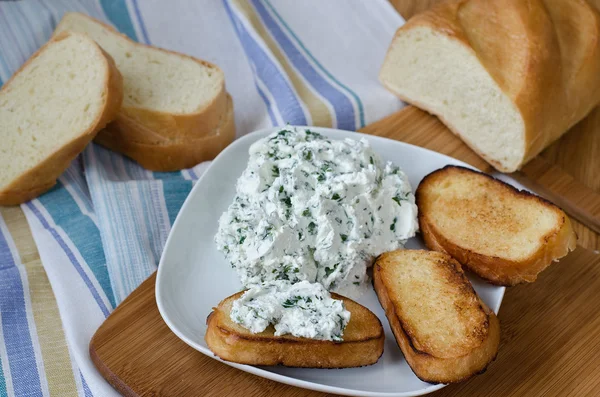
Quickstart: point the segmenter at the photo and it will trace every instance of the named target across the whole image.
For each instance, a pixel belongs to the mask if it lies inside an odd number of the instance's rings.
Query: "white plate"
[[[236,182],[247,164],[250,144],[280,128],[274,128],[253,133],[236,140],[218,156],[196,184],[181,209],[168,238],[160,262],[156,285],[156,297],[159,310],[165,322],[176,335],[193,348],[213,358],[218,359],[208,348],[204,340],[207,316],[221,300],[241,289],[237,275],[221,253],[217,251],[214,240],[219,218],[233,200]],[[359,302],[374,312],[379,318],[384,326],[386,337],[383,355],[375,365],[360,368],[344,369],[306,369],[278,367],[257,367],[224,362],[229,365],[256,375],[295,386],[326,392],[359,396],[414,396],[429,393],[445,386],[424,383],[415,376],[405,361],[389,327],[388,322],[373,290],[361,297]],[[310,128],[333,139],[365,137],[384,160],[390,160],[401,167],[408,176],[414,190],[425,175],[448,164],[468,166],[464,163],[438,153],[400,142],[353,132],[320,128]],[[505,288],[489,285],[469,275],[475,289],[483,300],[497,313],[504,293]],[[408,240],[408,248],[425,248],[419,237]]]

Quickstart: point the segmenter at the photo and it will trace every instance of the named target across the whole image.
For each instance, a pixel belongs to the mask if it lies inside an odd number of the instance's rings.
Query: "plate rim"
[[[160,285],[161,276],[164,272],[162,265],[165,259],[165,254],[173,236],[173,231],[177,227],[181,215],[189,204],[195,192],[200,186],[201,182],[215,162],[226,155],[235,146],[249,140],[257,140],[261,136],[285,128],[306,128],[318,131],[355,134],[359,138],[367,137],[371,139],[387,141],[406,146],[419,150],[423,150],[448,159],[454,162],[460,162],[462,166],[482,172],[474,166],[452,157],[432,150],[408,143],[380,136],[362,133],[362,132],[323,127],[295,125],[286,125],[260,129],[247,134],[235,140],[219,153],[195,183],[180,209],[176,218],[170,230],[162,251],[158,267],[155,288],[155,298],[160,315],[170,330],[180,339],[189,346],[203,354],[227,365],[258,376],[292,386],[328,393],[335,393],[343,395],[365,397],[409,397],[425,395],[444,388],[448,384],[433,384],[418,391],[398,392],[375,392],[364,390],[344,388],[336,386],[330,386],[296,378],[265,370],[256,366],[236,363],[224,360],[215,355],[211,350],[194,342],[181,333],[171,321],[167,311],[164,307]],[[493,286],[499,288],[500,296],[497,307],[491,308],[498,314],[507,287],[499,286]]]

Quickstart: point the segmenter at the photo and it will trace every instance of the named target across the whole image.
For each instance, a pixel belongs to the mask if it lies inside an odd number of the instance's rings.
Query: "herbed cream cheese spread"
[[[381,253],[401,248],[409,237],[413,237],[418,227],[415,200],[406,176],[399,168],[390,162],[384,163],[365,140],[331,140],[311,130],[287,127],[254,143],[249,150],[250,158],[247,166],[237,183],[234,201],[220,219],[215,242],[237,272],[244,287],[258,287],[274,280],[288,281],[290,285],[302,281],[321,283],[326,290],[331,290],[350,297],[357,297],[366,289],[369,281],[366,270]]]
[[[344,329],[350,320],[350,312],[344,309],[343,301],[332,299],[328,291],[320,284],[303,281],[293,284],[289,281],[282,280],[268,282],[260,286],[255,286],[246,291],[242,297],[234,302],[231,313],[232,320],[246,327],[253,333],[263,332],[271,324],[275,324],[275,336],[290,334],[295,336],[315,339],[341,341]]]

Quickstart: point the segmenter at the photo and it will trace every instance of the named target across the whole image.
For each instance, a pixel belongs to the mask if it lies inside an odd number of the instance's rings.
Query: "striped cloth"
[[[0,396],[107,396],[116,394],[93,367],[88,354],[88,344],[93,333],[117,305],[156,269],[167,236],[179,209],[194,183],[207,167],[207,163],[176,173],[149,172],[122,156],[92,143],[73,163],[51,191],[17,209],[3,209],[0,221]],[[398,110],[403,104],[378,85],[377,73],[392,35],[403,21],[386,0],[328,0],[307,0],[300,2],[285,0],[169,0],[23,0],[0,2],[0,83],[8,80],[30,55],[48,39],[65,11],[80,11],[112,24],[134,40],[189,54],[218,64],[225,72],[228,91],[233,95],[238,136],[257,129],[288,123],[314,125],[355,130]],[[31,236],[15,225],[25,215],[31,230]]]

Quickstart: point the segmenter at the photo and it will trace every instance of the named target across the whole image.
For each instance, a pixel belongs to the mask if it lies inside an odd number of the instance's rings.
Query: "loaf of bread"
[[[576,236],[567,215],[555,205],[525,191],[520,191],[485,174],[461,167],[447,166],[426,176],[419,185],[415,194],[419,212],[419,224],[422,235],[428,248],[448,253],[464,266],[490,283],[509,286],[525,282],[534,282],[541,271],[576,247]]]
[[[113,57],[124,81],[124,96],[123,105],[116,120],[104,131],[99,134],[97,142],[132,158],[148,168],[157,171],[171,171],[192,166],[201,161],[212,159],[219,150],[234,139],[234,134],[219,132],[233,107],[225,90],[224,74],[217,66],[188,56],[134,42],[111,27],[80,13],[67,13],[56,27],[55,34],[65,31],[73,31],[87,34]],[[182,145],[192,145],[198,148],[192,157],[188,154],[180,155],[176,150],[168,151],[165,158],[165,148],[170,146],[174,148]]]
[[[469,146],[500,171],[511,172],[518,169],[584,117],[600,102],[600,16],[597,9],[584,0],[450,0],[412,18],[396,32],[380,72],[380,81],[402,99],[436,115]]]
[[[93,138],[99,130],[116,117],[123,98],[122,78],[113,61],[94,41],[84,35],[66,32],[56,36],[36,52],[12,77],[0,90],[0,205],[13,205],[22,203],[35,197],[52,187],[58,177]]]
[[[432,251],[412,250],[400,250],[382,254],[376,261],[373,271],[374,286],[397,342],[412,370],[423,381],[434,383],[450,383],[459,382],[484,371],[497,354],[500,336],[500,326],[496,315],[480,300],[458,262],[446,254]]]

